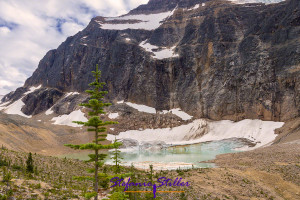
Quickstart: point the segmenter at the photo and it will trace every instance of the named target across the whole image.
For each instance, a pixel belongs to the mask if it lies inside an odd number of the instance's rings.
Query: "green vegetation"
[[[34,171],[33,161],[32,157],[32,153],[30,152],[28,156],[28,158],[26,162],[26,171],[29,173],[33,173]]]
[[[119,149],[120,145],[122,145],[122,143],[118,142],[116,138],[115,139],[113,145],[114,143],[114,152],[112,158],[114,162],[115,166],[114,164],[114,169],[116,174],[120,173],[121,169],[121,168],[120,164],[122,159],[123,159],[120,154],[120,150]]]
[[[251,196],[260,199],[278,199],[277,193],[272,193],[264,186],[259,185],[263,182],[255,182],[250,178],[240,173],[236,174],[232,169],[196,169],[184,170],[186,169],[168,171],[146,170],[141,170],[137,169],[133,166],[129,167],[120,166],[120,173],[115,175],[115,165],[111,166],[105,165],[99,169],[99,183],[103,184],[103,188],[99,191],[99,196],[114,199],[118,198],[121,199],[137,200],[142,199],[153,199],[152,187],[148,187],[130,186],[128,191],[149,191],[149,193],[124,193],[124,187],[115,187],[111,188],[110,178],[118,176],[124,178],[126,174],[130,174],[131,182],[149,182],[152,176],[154,182],[156,182],[157,178],[164,177],[172,179],[179,177],[184,179],[181,181],[189,181],[192,185],[188,187],[169,187],[164,186],[159,188],[158,191],[184,191],[184,193],[156,193],[156,199],[170,200],[191,199],[242,199]],[[26,161],[28,158],[28,153],[17,152],[13,151],[0,149],[0,161],[4,161],[9,165],[0,167],[0,199],[7,199],[13,196],[16,200],[41,199],[55,200],[70,199],[78,199],[82,200],[91,198],[93,195],[93,181],[72,179],[75,175],[84,177],[90,175],[85,169],[93,167],[93,163],[88,163],[73,159],[59,158],[32,154],[32,158],[34,166],[38,166],[38,174],[31,173],[31,177],[26,170]],[[231,186],[224,190],[220,189],[218,193],[212,192],[225,186]],[[298,169],[293,162],[291,170]],[[277,171],[281,166],[274,166]],[[178,173],[185,173],[181,177]],[[104,189],[109,187],[109,190]]]
[[[101,181],[100,185],[103,187],[107,187],[107,179],[106,174],[102,174],[99,179],[99,169],[103,166],[104,162],[103,161],[107,155],[103,153],[99,153],[99,150],[116,148],[117,145],[120,145],[120,143],[115,143],[108,145],[104,145],[99,142],[105,141],[106,134],[102,134],[107,131],[105,126],[118,123],[111,121],[103,121],[98,115],[105,114],[104,107],[107,107],[111,105],[110,103],[104,103],[103,100],[104,96],[108,92],[103,90],[104,82],[100,82],[101,72],[98,68],[97,64],[96,70],[92,72],[95,79],[94,82],[90,83],[89,86],[93,87],[93,90],[85,90],[90,96],[88,103],[83,103],[79,106],[83,106],[89,109],[88,116],[89,114],[89,118],[87,122],[77,121],[73,122],[87,127],[88,127],[88,131],[94,133],[95,140],[91,143],[77,145],[69,144],[64,145],[74,149],[87,150],[92,150],[95,152],[89,155],[90,159],[88,162],[94,162],[94,168],[87,170],[91,173],[94,173],[94,177],[87,176],[83,177],[77,177],[78,180],[92,180],[94,183],[94,192],[86,194],[86,199],[90,198],[94,195],[94,200],[97,200],[98,198],[99,181]]]
[[[109,196],[109,200],[128,200],[129,196],[130,195],[125,194],[122,189],[123,188],[116,188],[112,195]]]
[[[43,198],[48,199],[63,199],[78,198],[83,195],[83,191],[92,191],[93,189],[91,182],[85,182],[83,183],[72,179],[72,177],[80,175],[81,176],[89,175],[84,169],[91,167],[89,164],[81,161],[68,159],[61,159],[54,157],[50,157],[32,154],[32,163],[39,168],[34,167],[34,172],[32,173],[27,172],[27,166],[28,154],[6,150],[0,150],[0,161],[8,164],[5,166],[0,166],[0,199],[6,199],[13,195],[17,200],[30,199],[39,199]],[[112,173],[110,170],[108,173]],[[39,197],[36,197],[37,193]]]

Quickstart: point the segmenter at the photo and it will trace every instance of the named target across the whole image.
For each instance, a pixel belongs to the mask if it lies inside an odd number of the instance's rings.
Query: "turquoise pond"
[[[154,168],[158,170],[162,169],[193,168],[191,167],[200,168],[204,168],[215,167],[214,163],[199,163],[203,161],[208,161],[214,159],[218,155],[227,153],[231,153],[238,152],[234,149],[245,146],[245,143],[243,141],[236,139],[226,139],[228,140],[215,141],[196,144],[179,146],[173,146],[162,149],[156,150],[147,150],[131,149],[130,151],[122,152],[121,154],[123,158],[123,165],[130,166],[132,163],[135,167],[145,169],[149,168],[150,163],[154,166]],[[81,153],[62,155],[58,157],[64,157],[83,160],[88,160],[88,153],[86,152]],[[106,160],[106,164],[112,164],[112,161],[109,156]],[[113,153],[109,151],[110,156]]]

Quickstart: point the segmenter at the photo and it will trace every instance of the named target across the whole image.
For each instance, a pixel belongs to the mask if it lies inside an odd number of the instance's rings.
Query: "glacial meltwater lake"
[[[191,168],[206,168],[215,167],[214,163],[199,163],[202,161],[208,161],[214,159],[218,155],[228,153],[233,153],[238,151],[236,149],[246,146],[245,141],[233,138],[235,139],[228,139],[224,140],[207,142],[196,144],[177,146],[172,146],[165,148],[159,149],[155,149],[147,150],[138,148],[132,149],[127,149],[123,152],[121,152],[121,156],[123,157],[123,161],[122,165],[129,166],[133,165],[137,168],[148,169],[150,164],[153,165],[155,170],[178,169],[178,168],[182,169]],[[80,153],[72,154],[62,155],[58,157],[64,157],[83,160],[88,160],[88,152],[78,152]],[[106,164],[113,164],[111,158],[112,152],[109,152],[109,155],[106,160]]]

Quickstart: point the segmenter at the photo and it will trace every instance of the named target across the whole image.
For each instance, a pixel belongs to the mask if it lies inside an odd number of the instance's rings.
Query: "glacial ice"
[[[148,129],[140,131],[136,130],[130,130],[125,132],[121,132],[117,137],[117,139],[126,139],[124,138],[133,139],[139,141],[139,143],[147,142],[160,141],[164,142],[170,145],[177,145],[192,144],[210,141],[221,140],[233,138],[242,138],[247,139],[251,141],[257,145],[253,146],[243,150],[248,150],[253,149],[271,144],[276,137],[277,136],[274,132],[274,130],[283,126],[284,122],[278,122],[246,119],[238,122],[234,122],[229,120],[215,121],[208,121],[204,119],[198,119],[186,125],[182,125],[177,127],[172,128],[152,129]],[[115,136],[113,135],[108,135],[107,138],[109,140],[113,140]]]

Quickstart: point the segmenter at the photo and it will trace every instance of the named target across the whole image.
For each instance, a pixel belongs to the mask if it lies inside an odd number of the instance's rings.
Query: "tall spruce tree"
[[[72,122],[88,127],[88,132],[93,132],[95,140],[91,143],[77,145],[69,144],[64,145],[74,149],[87,150],[93,150],[94,152],[93,154],[89,154],[89,158],[88,162],[94,162],[94,168],[87,171],[94,173],[94,177],[77,177],[77,179],[82,180],[94,180],[94,192],[86,196],[94,196],[94,200],[98,199],[99,168],[103,166],[104,162],[103,161],[107,155],[98,151],[104,149],[110,149],[114,148],[117,144],[104,145],[99,142],[104,141],[107,135],[103,133],[107,131],[105,126],[113,124],[117,124],[117,122],[111,121],[103,121],[98,115],[105,114],[104,107],[110,106],[110,103],[104,103],[103,99],[105,94],[109,93],[103,90],[104,82],[100,82],[101,72],[98,68],[98,65],[96,65],[96,70],[92,72],[95,79],[94,81],[88,85],[94,88],[91,90],[85,90],[90,96],[88,103],[81,103],[80,106],[83,106],[89,109],[88,116],[89,114],[89,118],[87,122],[77,121]]]

